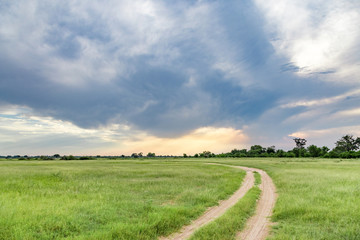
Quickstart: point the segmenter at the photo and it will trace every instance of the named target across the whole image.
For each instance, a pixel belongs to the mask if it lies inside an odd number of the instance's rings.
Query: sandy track
[[[252,168],[245,168],[256,171],[261,175],[262,182],[260,188],[262,191],[260,198],[257,204],[255,215],[249,219],[245,228],[242,232],[238,233],[236,239],[240,240],[264,240],[268,236],[271,224],[270,218],[272,214],[273,208],[274,208],[277,196],[276,191],[275,185],[273,184],[272,180],[267,173],[261,170]]]
[[[209,208],[205,213],[189,225],[185,226],[178,232],[166,237],[160,237],[159,240],[180,240],[187,239],[197,230],[204,225],[223,215],[226,211],[238,202],[254,184],[254,177],[253,172],[256,171],[261,175],[262,182],[260,186],[262,193],[254,216],[248,220],[245,230],[237,234],[236,239],[253,240],[263,240],[268,235],[271,223],[269,218],[271,215],[276,199],[275,187],[270,177],[263,171],[258,169],[252,168],[228,165],[214,163],[214,165],[219,165],[239,168],[246,171],[246,175],[240,188],[228,199],[220,202],[218,206]]]
[[[238,200],[241,199],[254,184],[254,176],[251,170],[248,170],[245,177],[243,182],[240,188],[228,199],[220,202],[218,206],[212,207],[207,210],[204,214],[197,219],[193,221],[190,225],[185,226],[178,232],[171,235],[167,237],[161,237],[160,240],[180,240],[189,238],[197,229],[222,215],[227,210],[237,203]]]

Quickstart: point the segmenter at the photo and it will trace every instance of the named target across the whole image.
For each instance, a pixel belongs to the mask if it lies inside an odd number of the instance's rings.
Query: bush
[[[291,152],[287,152],[286,155],[286,157],[291,158],[295,158],[296,157],[295,153]]]

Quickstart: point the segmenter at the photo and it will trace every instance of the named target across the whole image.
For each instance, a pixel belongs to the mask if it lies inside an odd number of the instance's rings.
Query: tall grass
[[[274,227],[270,239],[274,240],[303,239],[321,239],[332,240],[344,239],[351,240],[360,239],[360,160],[330,160],[305,158],[299,159],[255,159],[239,159],[235,160],[231,159],[224,160],[219,158],[217,162],[260,168],[266,170],[273,179],[278,191],[278,199],[274,210],[273,221],[277,223]]]
[[[91,161],[0,161],[0,239],[135,239],[155,239],[159,236],[170,234],[201,214],[208,207],[217,204],[220,199],[225,199],[239,187],[245,173],[234,168],[206,165],[199,163],[193,163],[155,160],[151,161],[126,161],[95,160]]]
[[[244,228],[247,220],[255,211],[257,199],[259,198],[261,192],[259,187],[255,186],[248,191],[245,196],[241,199],[230,209],[222,216],[214,221],[206,225],[197,231],[190,239],[193,240],[230,240],[235,239],[236,234]]]
[[[245,173],[229,167],[203,164],[208,161],[259,168],[265,170],[272,177],[279,193],[272,220],[277,223],[273,228],[270,239],[327,239],[331,240],[346,239],[351,240],[360,239],[360,160],[330,160],[305,158],[297,159],[245,158],[247,159],[182,159],[181,161],[169,159],[146,161],[57,161],[52,162],[28,161],[0,161],[0,239],[155,239],[161,235],[167,235],[198,216],[208,207],[216,204],[219,199],[224,199],[240,186],[240,182]]]

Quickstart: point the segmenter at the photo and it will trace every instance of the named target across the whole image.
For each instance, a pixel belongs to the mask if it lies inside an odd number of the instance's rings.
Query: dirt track
[[[178,232],[166,237],[161,237],[160,240],[177,240],[188,239],[197,229],[219,217],[227,211],[230,208],[237,203],[238,200],[241,199],[254,184],[254,177],[253,172],[256,171],[261,175],[262,182],[260,186],[262,193],[258,203],[255,215],[248,220],[245,230],[242,232],[238,233],[236,239],[257,240],[265,239],[269,232],[269,229],[271,224],[269,218],[271,215],[276,199],[275,187],[270,177],[263,171],[258,169],[236,166],[224,165],[222,166],[227,166],[242,169],[246,171],[246,175],[240,188],[228,199],[220,202],[218,206],[209,208],[205,213],[189,225],[185,226]],[[223,164],[213,164],[216,165],[221,165]]]
[[[254,216],[249,219],[245,228],[242,232],[238,233],[236,239],[247,240],[263,240],[268,236],[271,224],[270,217],[272,214],[273,209],[275,205],[277,195],[276,194],[276,190],[275,186],[270,178],[267,173],[261,170],[252,168],[241,168],[245,170],[247,169],[251,170],[256,171],[261,175],[262,184],[261,182],[260,188],[262,191],[260,198],[257,204],[257,208]]]

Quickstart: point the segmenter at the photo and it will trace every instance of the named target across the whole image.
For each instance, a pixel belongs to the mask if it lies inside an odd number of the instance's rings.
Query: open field
[[[239,159],[216,160],[223,163],[260,168],[265,170],[272,178],[277,188],[278,193],[278,197],[273,216],[273,221],[278,223],[273,227],[273,233],[270,239],[281,239],[285,240],[292,239],[337,239],[344,239],[351,240],[360,239],[360,160],[343,160],[335,159],[331,160],[317,159],[259,159]]]
[[[277,188],[278,197],[273,216],[274,226],[270,239],[360,239],[360,160],[344,160],[264,158],[220,159],[205,159],[107,160],[81,161],[0,161],[0,239],[52,239],[56,238],[79,239],[155,239],[159,236],[167,235],[179,229],[184,224],[197,217],[208,207],[216,204],[219,199],[224,199],[239,187],[245,172],[223,166],[204,165],[205,162],[215,162],[233,165],[253,167],[265,170],[272,178]],[[205,239],[199,234],[209,234],[217,228],[221,231],[222,226],[221,222],[231,223],[245,219],[234,219],[238,214],[225,214],[223,219],[219,218],[218,222],[214,222],[212,228],[204,227],[196,238]],[[241,213],[241,208],[246,206],[246,211],[249,212],[257,196],[253,191],[241,201],[247,202],[248,206],[237,204],[229,211]]]
[[[159,236],[171,233],[203,212],[208,207],[216,204],[220,199],[224,199],[239,187],[245,172],[232,168],[207,165],[200,163],[180,163],[168,161],[123,161],[96,160],[92,161],[0,161],[0,239],[57,239],[61,238],[76,239],[155,239]]]

